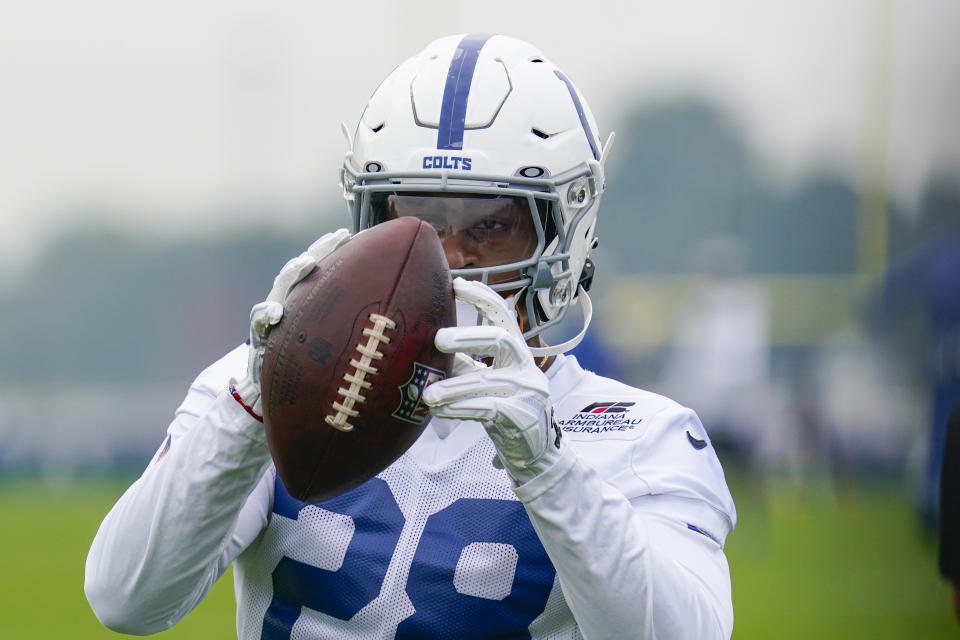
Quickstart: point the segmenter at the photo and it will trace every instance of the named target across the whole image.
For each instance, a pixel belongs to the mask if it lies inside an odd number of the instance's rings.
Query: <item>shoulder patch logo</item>
[[[580,413],[589,413],[593,414],[610,413],[624,413],[628,407],[635,405],[635,402],[607,402],[605,403],[594,403],[580,410]]]
[[[598,435],[630,431],[634,429],[642,422],[642,418],[631,418],[627,410],[637,403],[624,401],[622,402],[598,402],[592,403],[568,418],[556,420],[563,432],[573,434],[594,434]]]
[[[391,415],[398,419],[413,423],[418,423],[422,421],[428,412],[428,408],[421,402],[422,395],[425,388],[434,382],[444,379],[445,375],[443,371],[432,368],[415,361],[413,372],[408,380],[403,385],[397,386],[401,396],[400,404]]]

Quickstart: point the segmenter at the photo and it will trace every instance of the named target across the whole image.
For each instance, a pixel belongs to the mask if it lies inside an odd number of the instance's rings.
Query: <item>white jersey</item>
[[[721,546],[735,522],[735,511],[718,461],[696,414],[665,398],[583,371],[573,357],[560,356],[548,372],[556,420],[563,430],[564,454],[555,466],[518,488],[503,471],[492,466],[495,448],[478,422],[433,419],[419,440],[400,459],[362,487],[327,502],[309,505],[289,497],[269,460],[261,428],[222,389],[245,368],[246,350],[242,346],[206,370],[194,383],[169,430],[168,440],[146,471],[106,517],[88,557],[86,591],[101,621],[122,632],[150,633],[172,626],[202,600],[217,578],[234,562],[239,639],[313,638],[336,639],[464,638],[690,638],[729,637],[733,627],[729,574]]]

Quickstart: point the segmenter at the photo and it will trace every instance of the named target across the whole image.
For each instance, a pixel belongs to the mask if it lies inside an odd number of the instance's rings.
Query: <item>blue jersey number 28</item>
[[[555,577],[553,568],[520,503],[514,500],[460,499],[428,517],[409,570],[405,590],[416,611],[398,625],[395,640],[408,640],[431,637],[467,639],[478,638],[529,638],[528,626],[544,609]],[[273,572],[273,597],[263,622],[263,640],[287,640],[303,606],[346,621],[378,596],[405,521],[386,482],[376,477],[354,491],[318,505],[324,510],[352,517],[355,529],[340,568],[332,572],[284,557]],[[469,595],[457,588],[456,575],[462,556],[477,544],[491,544],[506,549],[511,562],[515,562],[513,583],[501,594]],[[295,520],[306,504],[289,497],[278,477],[273,510],[278,514]]]

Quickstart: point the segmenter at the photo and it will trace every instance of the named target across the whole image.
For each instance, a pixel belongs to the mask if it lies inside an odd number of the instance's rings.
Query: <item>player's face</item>
[[[386,219],[412,216],[428,222],[438,233],[451,269],[486,267],[509,264],[531,257],[537,245],[537,234],[527,201],[516,197],[437,194],[394,194],[387,197]],[[491,274],[490,284],[517,279],[517,272]]]

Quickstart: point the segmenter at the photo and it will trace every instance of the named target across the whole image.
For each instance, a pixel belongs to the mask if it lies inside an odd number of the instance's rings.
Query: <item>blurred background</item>
[[[96,624],[81,592],[84,555],[102,516],[159,445],[173,412],[196,373],[245,338],[249,306],[262,299],[283,262],[325,231],[349,224],[336,180],[346,143],[339,123],[352,130],[370,92],[395,65],[437,36],[461,32],[499,32],[530,40],[560,66],[588,98],[602,132],[617,131],[598,230],[595,324],[578,353],[589,368],[673,397],[699,411],[725,466],[741,519],[727,546],[734,584],[737,638],[796,637],[935,638],[960,636],[936,563],[937,456],[949,407],[960,398],[960,7],[951,0],[743,0],[486,2],[408,0],[349,3],[220,1],[151,3],[41,1],[0,5],[0,539],[6,567],[0,576],[0,638],[116,637]],[[232,587],[225,579],[201,608],[165,637],[229,637],[233,634]],[[42,617],[53,605],[67,627]]]

